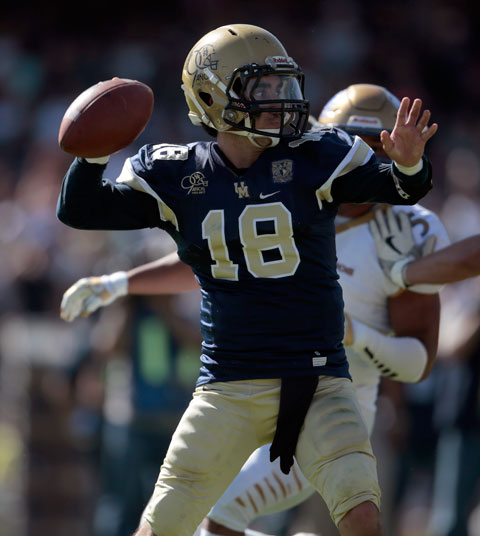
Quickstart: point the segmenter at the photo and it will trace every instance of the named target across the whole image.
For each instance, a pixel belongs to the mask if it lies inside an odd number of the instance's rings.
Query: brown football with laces
[[[115,78],[97,83],[80,94],[71,104],[66,111],[60,125],[58,140],[59,145],[62,150],[72,155],[88,158],[96,158],[113,154],[128,146],[143,132],[152,114],[154,102],[153,90],[147,85],[139,81],[122,78]]]

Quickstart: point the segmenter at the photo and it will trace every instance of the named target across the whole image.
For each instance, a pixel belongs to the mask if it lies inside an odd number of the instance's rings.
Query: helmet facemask
[[[224,122],[238,130],[230,130],[231,133],[245,135],[249,133],[270,138],[276,138],[276,143],[282,138],[296,139],[300,137],[308,127],[309,103],[303,98],[304,78],[303,74],[294,63],[282,63],[280,69],[273,59],[267,58],[270,64],[262,65],[252,64],[243,66],[234,70],[226,90],[228,102],[222,115]],[[268,121],[272,123],[272,127],[268,128]],[[260,123],[267,123],[267,126],[261,126]]]

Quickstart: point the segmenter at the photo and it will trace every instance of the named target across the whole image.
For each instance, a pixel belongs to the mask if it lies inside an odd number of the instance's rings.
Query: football
[[[152,114],[154,101],[153,91],[150,87],[139,81],[121,78],[115,78],[97,83],[80,94],[71,104],[66,111],[60,125],[58,140],[60,148],[67,153],[79,157],[94,158],[114,154],[132,143],[144,130]]]

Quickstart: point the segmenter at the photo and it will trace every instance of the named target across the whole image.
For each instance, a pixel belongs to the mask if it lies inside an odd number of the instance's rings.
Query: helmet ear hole
[[[209,93],[203,92],[199,92],[199,96],[206,105],[210,107],[213,103],[213,99],[211,95]]]

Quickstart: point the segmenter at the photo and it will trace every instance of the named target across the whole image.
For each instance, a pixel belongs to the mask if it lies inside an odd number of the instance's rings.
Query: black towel
[[[294,460],[294,456],[299,434],[307,412],[309,408],[318,383],[318,376],[308,376],[306,377],[294,377],[282,378],[281,383],[280,402],[275,435],[270,450],[270,461],[273,462],[276,458],[280,456],[280,466],[283,473],[288,475]]]

